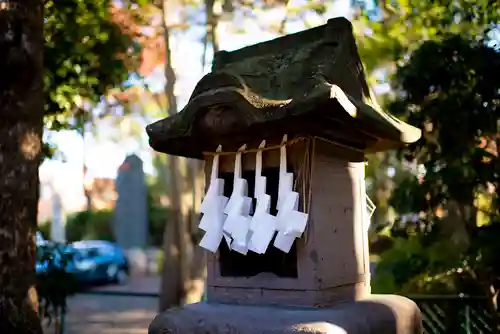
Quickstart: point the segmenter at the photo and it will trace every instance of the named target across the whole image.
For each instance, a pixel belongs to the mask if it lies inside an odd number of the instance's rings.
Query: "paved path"
[[[144,276],[142,277],[138,277],[132,278],[128,284],[124,285],[109,285],[98,287],[91,289],[94,291],[122,291],[140,293],[158,293],[160,285],[160,277],[156,276]]]
[[[108,296],[80,294],[70,298],[68,302],[68,310],[66,315],[64,333],[62,334],[147,334],[147,329],[149,324],[157,313],[158,303],[158,299],[150,297]],[[159,278],[155,277],[134,278],[129,284],[121,286],[114,285],[95,288],[91,290],[115,291],[152,293],[158,292],[159,286]],[[50,328],[45,333],[54,333],[54,329]]]

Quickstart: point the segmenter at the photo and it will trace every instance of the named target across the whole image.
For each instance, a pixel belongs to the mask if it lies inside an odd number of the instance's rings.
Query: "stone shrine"
[[[199,245],[207,249],[207,302],[188,305],[180,309],[169,310],[156,317],[148,329],[151,334],[169,333],[422,333],[420,311],[412,301],[400,296],[373,296],[370,291],[369,256],[367,235],[369,216],[364,179],[365,154],[392,149],[418,141],[421,131],[381,111],[371,94],[357,50],[350,22],[343,18],[335,18],[322,26],[231,52],[222,51],[216,54],[212,71],[199,81],[188,103],[180,113],[147,126],[151,147],[163,153],[205,160],[208,187],[199,228],[207,232]]]

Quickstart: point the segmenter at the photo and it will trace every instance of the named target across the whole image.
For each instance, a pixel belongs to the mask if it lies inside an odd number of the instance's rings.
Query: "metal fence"
[[[439,334],[443,333],[464,334],[482,334],[491,333],[494,325],[492,317],[488,307],[486,298],[482,297],[466,296],[410,296],[410,298],[416,302],[422,312],[424,332],[426,334]]]
[[[482,297],[466,296],[446,296],[424,295],[422,296],[409,296],[419,307],[422,313],[424,334],[485,334],[490,333],[494,323],[488,308],[486,299]],[[86,295],[107,296],[138,297],[139,298],[159,298],[158,293],[140,293],[117,291],[90,291],[81,292]],[[61,314],[60,325],[55,334],[64,334],[65,313]]]

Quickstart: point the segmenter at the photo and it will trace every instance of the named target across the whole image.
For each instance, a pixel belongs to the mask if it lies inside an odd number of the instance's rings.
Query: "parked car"
[[[72,257],[72,253],[71,249],[68,245],[55,243],[51,241],[42,239],[43,240],[37,240],[37,245],[36,264],[35,268],[37,274],[47,273],[50,270],[58,269],[62,269],[68,272],[74,272],[74,265]]]
[[[112,282],[123,284],[127,282],[129,277],[129,264],[123,250],[116,244],[108,241],[92,240],[73,242],[70,246],[73,253],[72,257],[74,266],[74,272],[78,281],[83,283]]]

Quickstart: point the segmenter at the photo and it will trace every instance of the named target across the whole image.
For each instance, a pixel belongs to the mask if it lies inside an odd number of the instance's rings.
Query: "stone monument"
[[[396,148],[417,141],[421,135],[421,131],[381,111],[374,100],[366,82],[349,21],[339,17],[322,26],[231,52],[216,53],[212,72],[201,78],[184,109],[177,114],[147,126],[151,147],[157,151],[206,161],[207,191],[201,207],[202,216],[199,227],[206,232],[199,245],[207,250],[207,301],[167,311],[157,316],[148,329],[151,334],[172,333],[422,333],[420,311],[412,301],[403,297],[371,295],[367,232],[369,216],[364,181],[365,154]]]
[[[147,190],[146,186],[142,160],[136,155],[131,155],[127,157],[119,168],[116,180],[117,199],[114,212],[114,232],[117,243],[126,250],[137,248],[143,248],[147,246],[148,229],[147,200]]]

